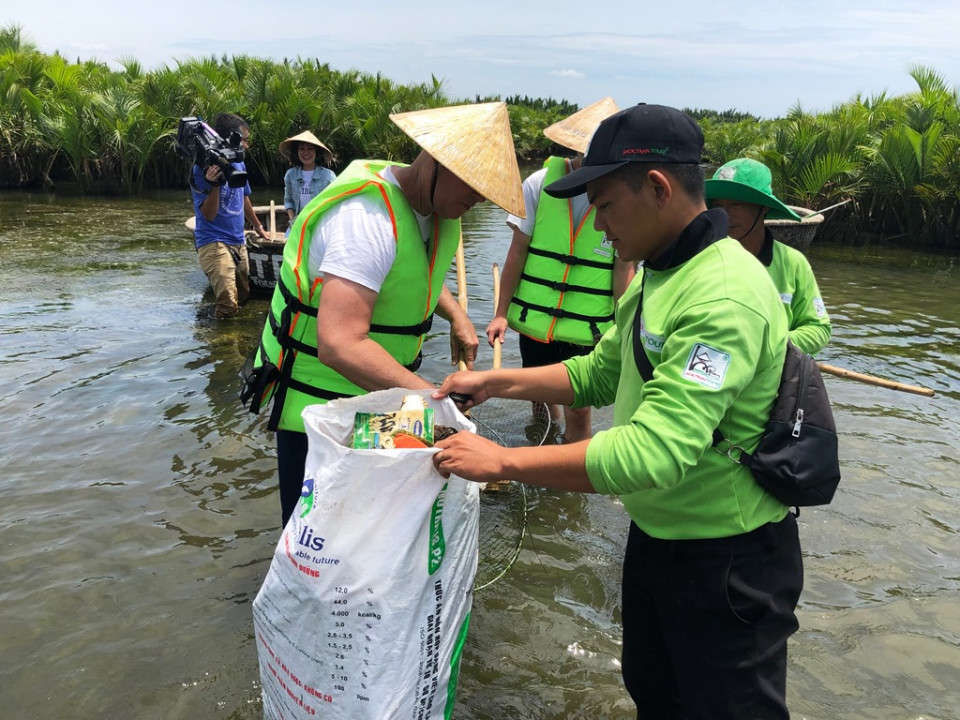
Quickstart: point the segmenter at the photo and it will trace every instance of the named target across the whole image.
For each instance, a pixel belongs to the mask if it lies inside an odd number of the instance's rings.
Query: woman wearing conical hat
[[[520,177],[505,103],[501,102],[438,108],[389,116],[422,149],[410,165],[377,160],[355,160],[296,216],[285,248],[282,267],[252,371],[248,373],[244,397],[253,412],[273,401],[268,427],[277,431],[279,478],[283,523],[290,517],[300,496],[307,445],[301,413],[306,405],[391,387],[430,388],[434,385],[415,374],[420,362],[422,344],[435,312],[450,322],[452,331],[471,367],[478,345],[475,329],[443,282],[460,240],[460,217],[476,203],[486,198],[512,214],[524,214]]]
[[[790,338],[797,347],[809,354],[814,355],[827,345],[831,336],[831,324],[810,264],[801,252],[775,240],[764,224],[765,219],[790,219],[799,221],[800,217],[773,194],[771,172],[764,163],[748,158],[737,158],[718,168],[713,177],[704,184],[708,206],[725,208],[729,221],[729,233],[764,264],[772,278],[787,312]]]
[[[295,217],[310,200],[317,195],[337,177],[329,167],[333,162],[333,155],[330,149],[325,145],[310,131],[306,130],[283,141],[279,146],[280,152],[293,166],[284,175],[284,204],[291,226]]]
[[[618,110],[609,96],[550,126],[543,131],[550,140],[577,153],[574,158],[548,157],[542,168],[528,177],[523,184],[526,218],[509,215],[506,221],[513,231],[513,238],[504,266],[496,314],[485,330],[490,344],[505,337],[507,325],[518,332],[523,367],[550,365],[590,351],[604,331],[612,325],[614,301],[623,293],[635,273],[632,263],[617,260],[613,249],[593,226],[594,212],[585,194],[566,200],[558,200],[543,193],[542,188],[578,168],[593,132],[602,120]],[[588,438],[592,432],[590,407],[574,409],[564,407],[564,441],[574,442]],[[551,406],[551,416],[559,422],[559,406]]]

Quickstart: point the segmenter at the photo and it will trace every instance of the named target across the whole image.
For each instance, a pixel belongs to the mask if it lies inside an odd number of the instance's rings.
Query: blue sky
[[[110,61],[133,56],[149,67],[196,55],[243,53],[269,57],[317,57],[337,68],[379,71],[401,82],[429,80],[432,72],[443,79],[446,92],[455,97],[515,93],[562,97],[584,105],[609,94],[622,106],[641,101],[691,107],[735,108],[766,116],[781,115],[798,101],[809,110],[825,109],[856,94],[903,93],[914,88],[907,72],[914,63],[934,66],[952,87],[960,84],[960,3],[931,0],[911,8],[912,3],[850,0],[844,4],[814,0],[802,3],[750,0],[722,3],[699,0],[660,3],[632,2],[571,3],[564,0],[450,2],[306,2],[291,0],[201,3],[172,0],[155,5],[105,0],[89,3],[6,0],[0,8],[0,24],[16,23],[43,50]]]

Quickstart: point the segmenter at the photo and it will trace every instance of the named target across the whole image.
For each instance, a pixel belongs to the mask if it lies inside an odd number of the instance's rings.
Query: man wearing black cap
[[[796,521],[788,508],[758,485],[748,469],[732,459],[741,448],[751,452],[759,441],[779,387],[788,327],[777,293],[762,265],[727,233],[726,214],[705,208],[700,160],[704,137],[694,120],[673,108],[642,104],[608,117],[595,132],[581,168],[545,189],[558,198],[585,192],[596,208],[596,227],[606,233],[620,259],[645,263],[617,306],[615,323],[590,354],[544,368],[458,373],[447,378],[437,394],[457,392],[473,396],[468,406],[496,396],[584,406],[615,405],[613,427],[588,440],[564,446],[508,449],[466,432],[441,442],[434,460],[439,470],[481,482],[505,478],[557,489],[618,495],[632,519],[623,568],[623,677],[641,718],[785,718],[786,640],[798,628],[794,611],[802,586],[802,567]],[[728,439],[714,446],[715,431]]]

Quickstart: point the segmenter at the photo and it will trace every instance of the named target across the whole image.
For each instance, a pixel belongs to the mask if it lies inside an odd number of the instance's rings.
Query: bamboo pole
[[[812,218],[818,215],[822,215],[826,213],[851,202],[852,202],[852,199],[846,199],[833,205],[827,207],[823,209],[819,210],[812,211],[808,217]],[[801,223],[802,221],[807,218],[802,218]]]
[[[464,250],[462,234],[461,235],[456,253],[456,263],[458,294],[458,303],[466,314],[468,303]],[[458,351],[458,370],[466,370],[467,367],[462,355],[462,351]],[[456,338],[451,338],[451,343],[457,344]]]
[[[498,264],[493,264],[492,268],[493,278],[493,296],[494,314],[496,314],[500,287],[500,273]],[[492,366],[494,370],[500,369],[502,364],[502,341],[498,339],[494,341],[493,354],[493,361]],[[487,483],[484,489],[485,491],[494,492],[504,491],[509,489],[511,480],[498,480]]]
[[[493,297],[494,315],[496,315],[500,290],[500,270],[498,264],[494,263],[492,267],[493,279]],[[500,369],[502,362],[502,339],[498,338],[494,341],[493,352],[493,369]]]
[[[866,374],[856,372],[824,363],[818,361],[817,366],[821,371],[841,378],[848,379],[871,385],[928,397],[934,397],[935,391],[931,389],[902,383]]]

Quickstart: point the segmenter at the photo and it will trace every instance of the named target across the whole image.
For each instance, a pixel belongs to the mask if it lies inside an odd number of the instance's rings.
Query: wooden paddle
[[[276,230],[275,203],[272,199],[270,202],[269,219],[269,240],[274,241],[276,237]]]
[[[934,397],[935,391],[931,389],[902,383],[866,374],[856,372],[824,363],[818,361],[817,366],[821,371],[841,378],[853,380],[871,385],[928,397]]]

